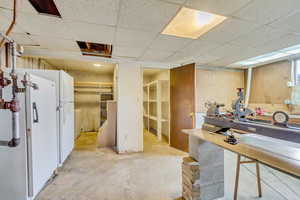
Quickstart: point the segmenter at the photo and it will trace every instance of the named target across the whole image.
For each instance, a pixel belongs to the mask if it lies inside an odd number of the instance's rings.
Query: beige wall
[[[252,84],[250,98],[250,107],[254,107],[259,106],[266,109],[267,112],[272,112],[278,109],[288,111],[288,106],[284,104],[284,101],[291,98],[292,89],[287,86],[287,82],[291,80],[291,63],[288,61],[282,61],[258,67],[253,69]]]
[[[17,68],[37,69],[57,69],[53,66],[52,66],[43,59],[34,57],[17,57]],[[5,48],[2,48],[0,51],[0,69],[2,69],[6,68],[6,61]],[[11,63],[10,60],[9,63]],[[8,67],[10,67],[9,65]]]
[[[157,80],[169,80],[170,78],[170,70],[166,69],[167,70],[162,70],[159,72],[153,75],[144,75],[143,80],[144,84]]]
[[[85,131],[98,131],[98,129],[100,125],[100,95],[97,93],[75,93],[75,109],[79,110],[81,111],[76,113],[80,113],[79,119],[80,118],[81,120],[81,128]],[[93,72],[70,71],[70,70],[66,72],[69,74],[73,77],[75,82],[113,82],[113,74],[101,74]]]
[[[75,82],[111,82],[109,83],[113,82],[113,73],[111,74],[107,74],[92,72],[77,71],[67,70],[66,72],[71,75],[74,79]]]
[[[226,105],[225,109],[231,109],[231,105],[233,100],[237,98],[236,92],[237,92],[236,88],[244,88],[244,70],[227,70],[217,69],[213,70],[207,69],[197,69],[196,72],[196,112],[206,112],[205,102],[210,101],[215,101],[218,103],[223,103]]]
[[[43,59],[42,58],[32,57],[18,57],[17,60],[17,68],[37,69],[57,69],[53,66],[52,66]],[[0,49],[0,69],[2,69],[6,68],[6,57],[5,48],[1,48],[3,49]],[[7,63],[11,63],[9,59]],[[8,67],[10,67],[9,65]]]

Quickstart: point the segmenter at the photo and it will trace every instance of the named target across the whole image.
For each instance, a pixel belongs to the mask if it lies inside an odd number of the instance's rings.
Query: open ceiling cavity
[[[54,16],[62,18],[61,17],[61,15],[58,10],[53,0],[29,0],[29,1],[34,8],[35,8],[37,12],[41,14],[45,14]]]
[[[96,56],[110,58],[112,57],[112,49],[113,49],[112,45],[108,44],[93,43],[89,42],[81,41],[77,41],[77,43],[80,48],[82,55],[89,56]]]

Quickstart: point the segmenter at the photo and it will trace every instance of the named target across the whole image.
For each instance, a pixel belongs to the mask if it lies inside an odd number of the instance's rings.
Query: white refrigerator
[[[56,83],[56,91],[57,97],[56,101],[57,113],[57,128],[59,148],[58,152],[58,166],[61,166],[68,157],[72,151],[74,147],[75,133],[74,119],[75,115],[74,106],[74,82],[73,78],[68,74],[62,70],[27,70],[25,71],[33,74],[53,81]]]
[[[55,83],[52,81],[28,74],[29,80],[38,85],[38,91],[28,86],[25,93],[20,93],[19,98],[21,109],[19,114],[20,130],[20,136],[21,140],[19,145],[14,148],[4,146],[0,146],[0,199],[7,200],[31,200],[35,198],[53,174],[57,167],[57,149],[56,118],[56,105],[55,100],[56,98]],[[12,132],[12,113],[8,110],[0,110],[0,141],[6,141],[10,139]],[[6,101],[11,100],[11,86],[6,86],[3,91],[3,96]],[[19,73],[19,79],[23,78],[24,73]],[[22,86],[21,81],[18,86]]]

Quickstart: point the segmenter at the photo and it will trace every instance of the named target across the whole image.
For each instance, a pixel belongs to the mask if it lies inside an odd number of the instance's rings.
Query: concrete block
[[[212,200],[223,197],[224,195],[224,181],[217,183],[210,184],[212,185],[201,186],[201,190],[200,197],[201,200]]]
[[[209,142],[203,141],[198,138],[194,136],[189,136],[189,148],[190,152],[189,153],[191,157],[198,161],[200,170],[200,177],[193,185],[199,185],[200,193],[200,198],[198,199],[205,200],[212,200],[218,198],[224,197],[224,150],[221,148]]]
[[[225,182],[224,181],[224,173],[223,169],[225,167],[222,165],[219,166],[209,167],[202,169],[201,169],[200,173],[200,177],[199,182],[202,188],[203,185],[204,186],[211,185],[215,183]]]

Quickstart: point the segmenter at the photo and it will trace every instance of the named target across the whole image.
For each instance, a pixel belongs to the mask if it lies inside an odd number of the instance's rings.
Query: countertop
[[[202,140],[210,142],[225,149],[257,161],[271,167],[286,173],[300,178],[300,148],[296,148],[298,144],[294,143],[296,146],[292,146],[285,142],[282,142],[281,146],[277,146],[281,140],[274,139],[270,138],[260,140],[259,138],[256,144],[261,144],[256,146],[255,138],[252,137],[252,142],[247,143],[248,140],[243,140],[239,143],[235,145],[227,144],[224,140],[226,136],[219,134],[200,129],[184,129],[183,132],[189,135],[194,136]],[[278,149],[275,152],[275,146]],[[274,147],[274,150],[271,148]]]

